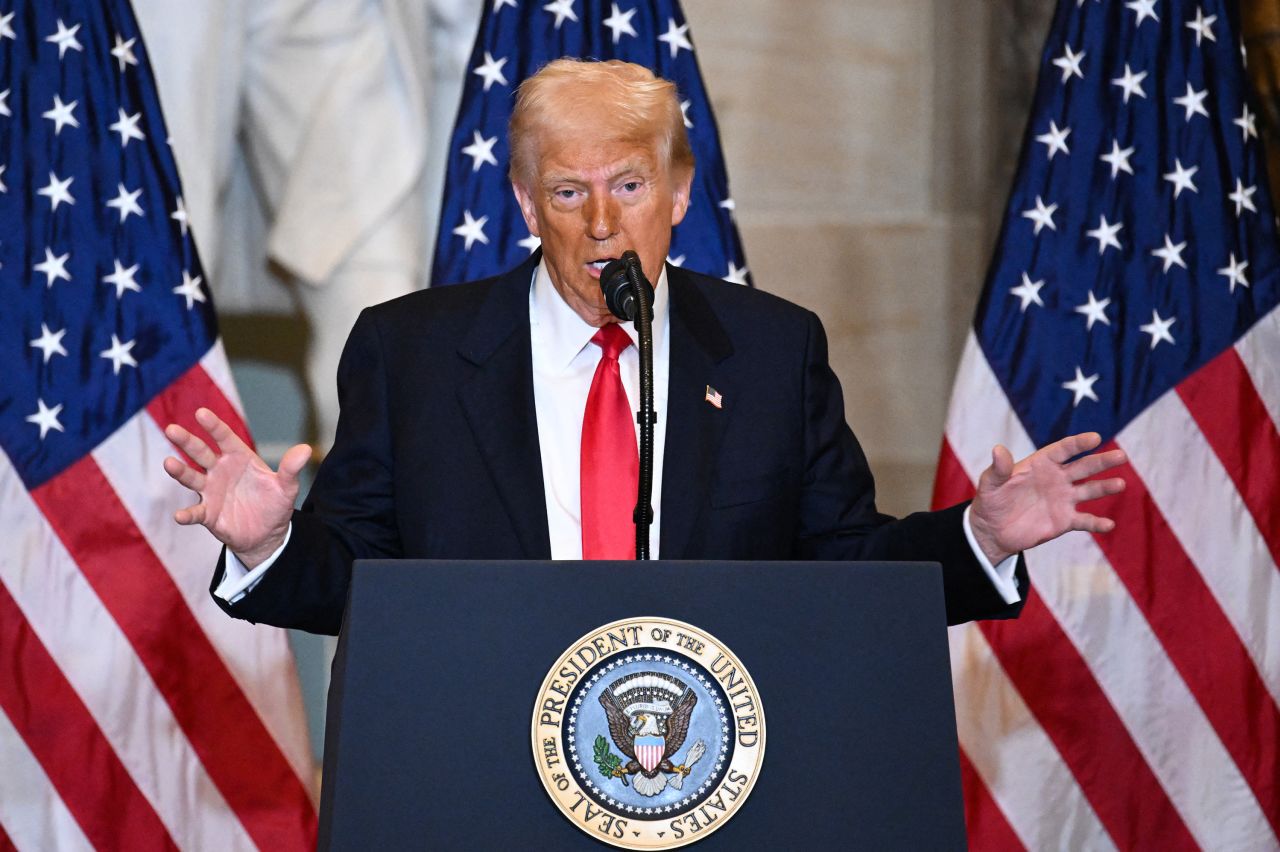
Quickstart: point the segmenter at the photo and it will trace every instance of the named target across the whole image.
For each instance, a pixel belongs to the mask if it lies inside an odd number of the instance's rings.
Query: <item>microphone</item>
[[[654,400],[652,309],[654,293],[653,287],[643,274],[640,260],[635,251],[627,250],[620,259],[610,261],[602,270],[600,282],[607,307],[617,318],[634,323],[638,338],[640,407],[637,412],[639,469],[637,500],[633,516],[636,529],[636,558],[641,561],[650,559],[650,529],[653,519],[652,501],[655,413]]]
[[[609,262],[602,271],[600,281],[606,305],[613,315],[625,321],[636,321],[638,310],[635,291],[632,286],[633,282],[644,289],[648,296],[646,303],[652,306],[653,296],[653,287],[643,274],[639,257],[633,250],[627,250],[620,258]]]

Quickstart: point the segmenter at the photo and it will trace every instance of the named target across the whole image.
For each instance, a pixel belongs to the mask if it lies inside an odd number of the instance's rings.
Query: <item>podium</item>
[[[530,727],[539,690],[551,667],[584,634],[621,619],[657,616],[695,625],[730,647],[753,679],[767,723],[767,744],[754,788],[731,818],[691,847],[700,850],[799,849],[963,849],[965,836],[940,567],[931,563],[509,562],[403,560],[356,562],[330,690],[319,845],[320,849],[607,849],[561,814],[544,788],[531,750]]]

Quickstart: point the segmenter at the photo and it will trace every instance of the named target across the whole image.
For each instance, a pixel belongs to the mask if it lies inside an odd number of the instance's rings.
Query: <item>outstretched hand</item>
[[[1068,531],[1079,530],[1095,533],[1108,533],[1116,526],[1113,520],[1077,510],[1077,503],[1119,493],[1125,486],[1123,479],[1115,478],[1078,482],[1126,463],[1124,451],[1117,449],[1070,459],[1099,447],[1101,436],[1092,432],[1070,436],[1042,448],[1016,464],[1007,448],[997,445],[992,451],[992,464],[981,475],[969,518],[975,538],[993,565],[1012,555],[1058,537]]]
[[[276,472],[226,424],[207,408],[199,408],[195,415],[197,421],[215,441],[218,452],[180,425],[171,424],[165,428],[165,435],[195,463],[195,468],[174,457],[165,458],[163,465],[168,475],[200,496],[197,503],[175,511],[174,520],[181,525],[202,524],[249,568],[265,560],[283,543],[299,488],[298,475],[311,456],[311,448],[303,443],[289,448]]]

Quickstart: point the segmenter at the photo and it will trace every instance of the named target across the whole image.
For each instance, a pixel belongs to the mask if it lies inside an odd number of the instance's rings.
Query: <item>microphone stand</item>
[[[633,520],[636,530],[636,560],[650,560],[650,530],[653,520],[652,506],[654,435],[656,420],[654,397],[652,320],[653,289],[644,276],[639,257],[635,251],[627,250],[621,257],[606,264],[601,273],[600,284],[606,305],[612,314],[621,320],[633,322],[637,332],[640,367],[640,406],[637,412],[639,454],[639,473],[636,505],[633,511]]]
[[[636,559],[644,561],[650,560],[650,529],[653,518],[652,504],[654,437],[656,418],[654,395],[652,318],[652,290],[645,281],[638,260],[626,263],[627,278],[634,293],[636,309],[634,323],[638,336],[640,407],[637,413],[639,441],[639,473],[637,502],[633,514],[636,530]]]

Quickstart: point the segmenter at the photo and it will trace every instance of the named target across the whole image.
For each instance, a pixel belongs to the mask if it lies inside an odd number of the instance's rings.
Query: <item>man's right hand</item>
[[[174,520],[181,525],[201,524],[234,553],[248,569],[264,561],[284,542],[299,489],[298,475],[311,457],[311,448],[304,444],[294,445],[284,454],[277,473],[209,409],[201,408],[195,412],[196,420],[216,442],[218,452],[180,425],[171,424],[165,428],[165,435],[195,463],[193,467],[174,457],[164,459],[164,470],[173,478],[199,495],[199,502],[175,512]]]

